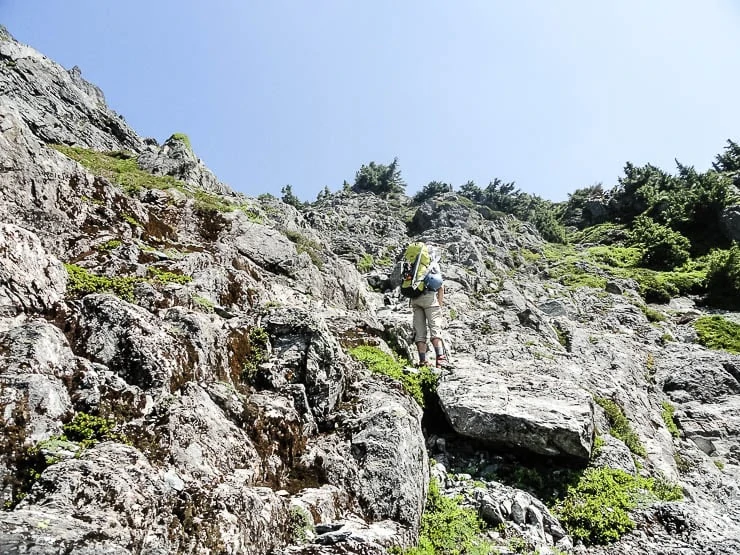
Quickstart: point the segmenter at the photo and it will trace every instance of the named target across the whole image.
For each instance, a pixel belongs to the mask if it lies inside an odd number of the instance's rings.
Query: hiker
[[[449,366],[443,342],[440,336],[443,322],[442,307],[444,300],[444,287],[442,275],[439,263],[439,255],[436,249],[418,242],[409,244],[404,255],[401,291],[402,295],[409,297],[413,312],[414,340],[416,344],[419,358],[418,367],[432,365],[432,361],[427,359],[428,346],[427,341],[430,336],[436,358],[436,367],[440,368]]]

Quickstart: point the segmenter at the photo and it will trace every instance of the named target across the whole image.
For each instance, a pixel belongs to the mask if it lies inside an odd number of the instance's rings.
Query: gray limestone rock
[[[586,459],[590,457],[594,429],[593,405],[590,395],[569,381],[556,379],[531,373],[524,366],[511,364],[514,370],[499,372],[495,368],[469,363],[442,376],[438,389],[441,407],[454,429],[464,436],[484,442],[512,447],[544,455],[556,455]]]
[[[55,303],[61,299],[66,289],[67,274],[63,266],[57,259],[46,252],[36,235],[15,225],[0,222],[0,317],[10,317],[22,312],[36,313],[49,311]]]

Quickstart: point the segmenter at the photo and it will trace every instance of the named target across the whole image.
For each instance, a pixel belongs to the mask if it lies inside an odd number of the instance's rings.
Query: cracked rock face
[[[20,45],[0,26],[0,500],[0,553],[249,553],[382,554],[417,542],[431,474],[445,495],[459,496],[489,524],[488,537],[499,550],[509,549],[510,533],[541,553],[738,553],[740,536],[739,357],[698,347],[690,320],[702,312],[686,298],[658,308],[667,319],[649,323],[634,281],[613,279],[604,290],[569,288],[549,278],[542,239],[530,225],[477,208],[451,192],[416,205],[409,197],[337,192],[299,210],[276,199],[244,197],[217,180],[181,137],[174,136],[161,145],[141,138],[107,107],[101,90],[84,80],[78,67],[68,71],[26,45]],[[506,467],[605,467],[670,480],[684,489],[683,501],[642,506],[634,513],[636,529],[608,547],[578,545],[546,503],[521,484],[504,484],[497,472]],[[446,289],[444,343],[452,362],[423,411],[398,381],[371,373],[348,354],[351,347],[367,344],[415,358],[408,301],[398,296],[396,263],[409,240],[434,242],[441,253]],[[143,171],[180,180],[178,187],[129,192],[48,146],[54,142],[101,151],[128,151]],[[645,453],[637,454],[609,431],[611,424],[596,397],[614,401],[629,422]],[[672,403],[680,437],[673,438],[664,421],[665,403]]]

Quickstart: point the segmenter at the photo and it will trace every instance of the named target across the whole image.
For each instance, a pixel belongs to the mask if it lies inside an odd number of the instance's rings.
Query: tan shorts
[[[415,343],[426,342],[428,337],[435,338],[439,338],[442,330],[443,321],[442,310],[438,302],[436,293],[432,292],[427,292],[416,298],[411,300],[411,305],[413,309],[413,323],[415,334]],[[429,337],[427,334],[427,326],[429,331]]]

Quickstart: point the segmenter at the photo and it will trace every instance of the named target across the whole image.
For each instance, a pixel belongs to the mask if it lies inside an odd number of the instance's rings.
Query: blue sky
[[[495,177],[515,182],[522,190],[559,201],[576,189],[599,182],[614,186],[626,161],[655,164],[672,171],[675,159],[705,170],[728,139],[740,140],[740,6],[732,0],[622,0],[618,2],[523,0],[461,0],[457,2],[428,0],[196,1],[0,0],[0,20],[14,36],[68,68],[78,64],[86,78],[102,88],[111,107],[123,115],[139,134],[164,140],[173,132],[187,132],[196,152],[221,180],[249,195],[279,191],[287,183],[302,200],[313,200],[324,185],[335,191],[365,163],[398,160],[410,194],[434,179],[460,185],[471,179],[483,188]]]

